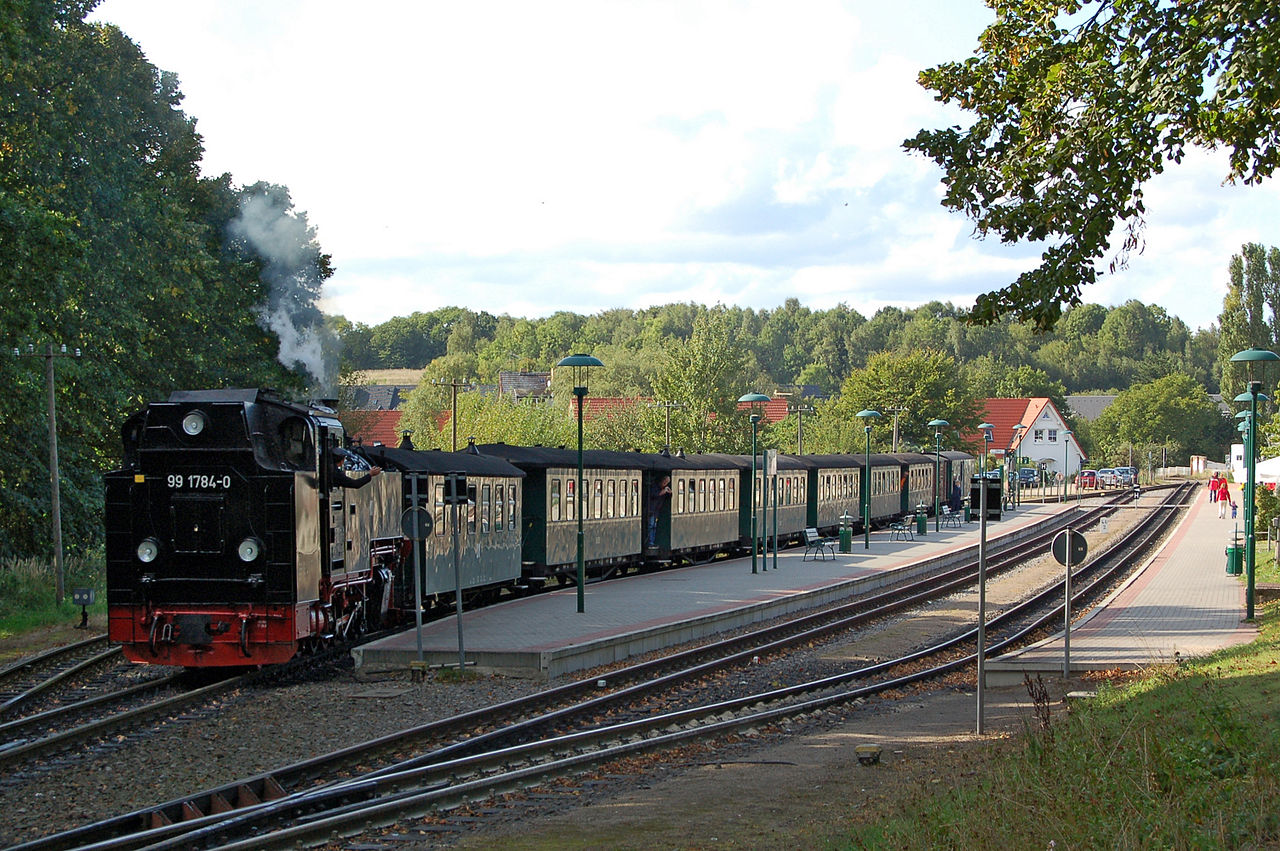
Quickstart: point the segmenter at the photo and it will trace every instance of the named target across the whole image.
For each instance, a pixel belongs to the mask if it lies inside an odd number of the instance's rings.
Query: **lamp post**
[[[1245,547],[1246,571],[1246,619],[1252,620],[1254,616],[1255,569],[1255,484],[1257,417],[1257,403],[1261,389],[1261,381],[1253,378],[1253,364],[1280,360],[1280,355],[1265,349],[1252,348],[1233,354],[1230,361],[1248,363],[1249,373],[1248,395],[1250,403],[1249,433],[1246,444]]]
[[[862,476],[863,481],[864,549],[869,549],[869,538],[871,507],[870,445],[872,421],[882,415],[878,411],[870,409],[864,409],[855,416],[864,419],[866,439],[865,464]]]
[[[664,445],[668,453],[670,452],[671,442],[671,428],[670,424],[671,410],[685,407],[684,403],[672,401],[659,401],[651,404],[651,407],[659,407],[664,409],[665,433],[665,441]]]
[[[941,442],[941,429],[950,425],[948,421],[938,418],[929,421],[928,426],[935,429],[935,533],[940,532],[940,464]]]
[[[984,443],[980,487],[979,562],[978,581],[979,587],[977,653],[977,716],[976,731],[978,735],[984,734],[985,642],[986,599],[985,594],[987,527],[987,482],[986,473],[987,453],[993,438],[992,433],[993,425],[985,421],[978,426],[984,433]]]
[[[1064,442],[1064,464],[1062,473],[1063,479],[1063,487],[1062,504],[1066,502],[1067,493],[1066,489],[1067,487],[1069,460],[1069,453],[1070,439],[1073,433],[1070,429],[1063,432]]]
[[[1012,458],[1010,465],[1011,486],[1013,490],[1012,503],[1015,507],[1021,503],[1020,495],[1021,485],[1018,470],[1017,449],[1020,444],[1021,431],[1027,427],[1019,422],[1012,427],[1012,432],[1009,447],[1006,453],[1006,459]]]
[[[757,501],[756,494],[757,448],[758,425],[762,418],[757,409],[749,416],[752,428],[752,454],[751,487],[750,497],[751,501],[751,522],[750,529],[752,544],[752,574],[758,573]],[[753,392],[745,394],[739,398],[738,402],[751,404],[753,408],[760,403],[766,403],[771,400],[767,395]]]
[[[803,455],[803,418],[806,413],[812,413],[816,410],[812,405],[803,405],[788,406],[788,413],[796,413],[798,418],[797,429],[797,454]]]
[[[587,381],[590,367],[603,367],[601,360],[587,354],[574,354],[559,361],[556,366],[564,366],[573,368],[574,392],[577,406],[577,466],[578,470],[577,553],[577,611],[581,613],[585,612],[584,516],[588,504],[584,488],[583,447],[583,412],[585,400],[588,392]]]
[[[15,347],[12,351],[15,357],[40,357],[45,359],[45,366],[47,390],[48,434],[50,453],[51,514],[54,555],[56,603],[60,605],[64,599],[65,591],[60,502],[60,483],[57,440],[55,386],[54,379],[54,357],[81,357],[81,349],[75,347],[70,353],[66,344],[60,344],[60,351],[55,352],[53,344],[48,342],[45,352],[37,353],[33,344],[28,344],[26,353]]]

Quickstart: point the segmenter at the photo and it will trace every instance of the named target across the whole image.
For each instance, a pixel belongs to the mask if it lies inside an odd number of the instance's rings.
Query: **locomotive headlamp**
[[[202,412],[197,410],[189,413],[182,419],[182,428],[185,433],[190,436],[197,436],[204,430],[208,422],[206,415]]]
[[[159,542],[153,538],[147,538],[138,545],[136,553],[139,560],[144,563],[151,563],[158,557],[160,549]]]
[[[245,538],[239,545],[237,552],[239,557],[242,561],[247,563],[255,560],[259,557],[262,547],[262,543],[257,539],[253,537]]]

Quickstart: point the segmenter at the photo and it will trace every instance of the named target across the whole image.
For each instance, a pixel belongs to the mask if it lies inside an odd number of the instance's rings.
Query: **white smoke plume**
[[[259,308],[259,324],[275,333],[281,341],[277,359],[287,367],[301,366],[311,375],[323,395],[334,389],[337,360],[337,340],[324,324],[323,315],[316,305],[323,281],[322,259],[313,228],[307,224],[305,213],[294,212],[286,189],[259,184],[245,190],[240,203],[240,215],[227,226],[231,236],[244,242],[263,265],[261,278],[268,287],[268,303]]]

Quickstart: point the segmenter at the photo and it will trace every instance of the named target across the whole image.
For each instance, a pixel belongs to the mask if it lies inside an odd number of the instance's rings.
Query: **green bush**
[[[64,579],[65,599],[60,607],[56,602],[56,577],[53,565],[38,559],[11,559],[0,562],[0,635],[7,635],[69,618],[78,608],[71,603],[72,588],[84,587],[93,588],[96,593],[96,604],[90,610],[105,611],[105,580],[104,561],[101,551],[84,557],[70,557],[64,561]]]

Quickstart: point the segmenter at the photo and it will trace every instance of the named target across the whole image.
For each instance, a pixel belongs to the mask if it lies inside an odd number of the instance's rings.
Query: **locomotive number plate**
[[[168,486],[172,489],[205,490],[226,490],[231,488],[231,476],[227,474],[216,475],[204,474],[170,474],[167,478]]]

